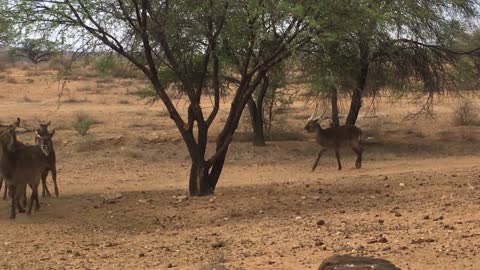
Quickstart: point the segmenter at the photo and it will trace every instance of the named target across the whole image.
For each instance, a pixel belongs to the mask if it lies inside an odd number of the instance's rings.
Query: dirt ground
[[[216,263],[224,265],[228,269],[316,269],[322,260],[333,254],[348,254],[376,256],[388,259],[403,269],[480,269],[480,126],[461,127],[451,124],[452,111],[458,100],[446,97],[437,102],[435,119],[401,120],[416,107],[405,100],[381,100],[375,117],[363,111],[358,124],[375,142],[365,146],[363,169],[354,169],[354,156],[346,149],[342,154],[344,170],[337,171],[333,153],[327,152],[314,173],[310,170],[318,148],[311,135],[301,132],[308,113],[301,102],[295,103],[283,120],[277,121],[278,135],[265,148],[255,148],[241,136],[248,131],[244,124],[239,130],[239,135],[229,151],[228,160],[214,197],[186,198],[189,163],[187,152],[174,127],[161,105],[147,106],[143,100],[129,94],[145,82],[123,79],[105,79],[83,76],[69,82],[59,101],[59,91],[54,72],[27,66],[19,66],[0,72],[0,121],[7,124],[20,115],[25,125],[34,127],[39,120],[51,120],[56,129],[55,144],[58,159],[60,198],[41,198],[42,208],[30,216],[19,214],[16,220],[9,220],[8,201],[0,202],[0,269],[199,269],[203,266]],[[78,112],[87,113],[98,121],[84,138],[71,128],[71,123]],[[225,100],[212,135],[212,140],[227,112],[229,103]],[[33,134],[20,135],[22,141],[33,143]],[[49,188],[54,189],[49,177]]]

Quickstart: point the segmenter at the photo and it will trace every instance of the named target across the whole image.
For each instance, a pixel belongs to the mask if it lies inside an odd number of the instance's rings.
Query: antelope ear
[[[35,135],[39,137],[40,137],[40,136],[37,129],[35,131]]]
[[[55,133],[55,129],[56,131],[55,127],[50,134],[51,137],[53,137]]]
[[[48,126],[46,127],[50,126],[51,122],[50,120],[49,122],[48,122],[44,125]]]
[[[15,127],[18,127],[19,126],[21,121],[19,117],[17,117],[17,119],[15,123],[14,124]]]

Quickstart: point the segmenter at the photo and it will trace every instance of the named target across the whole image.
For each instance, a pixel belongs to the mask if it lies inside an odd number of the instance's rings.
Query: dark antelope
[[[40,128],[36,132],[35,143],[41,147],[47,157],[48,166],[42,174],[42,197],[49,196],[51,196],[50,192],[47,185],[46,180],[50,171],[51,173],[54,184],[54,189],[56,197],[60,196],[57,184],[56,156],[54,149],[53,143],[52,139],[55,133],[55,128],[49,133],[48,128],[52,122],[49,122],[45,124],[40,124]]]
[[[26,211],[19,205],[19,200],[25,197],[26,188],[27,184],[31,187],[32,191],[30,202],[27,214],[31,214],[34,203],[37,211],[40,207],[38,196],[38,187],[42,173],[48,165],[45,152],[49,149],[42,150],[38,145],[27,145],[17,142],[15,128],[19,126],[19,118],[16,123],[12,125],[0,133],[0,175],[4,178],[9,190],[12,200],[10,218],[14,219],[16,215],[16,207],[18,207],[20,213]]]
[[[35,131],[35,144],[38,145],[47,157],[47,161],[48,165],[44,170],[41,177],[42,183],[42,197],[51,196],[50,192],[47,185],[46,180],[50,171],[51,173],[54,184],[55,194],[58,198],[59,194],[56,178],[57,174],[56,167],[56,157],[53,145],[52,139],[55,133],[55,129],[51,130],[53,131],[49,133],[48,128],[51,122],[49,122],[45,124],[40,124],[40,128]],[[6,185],[4,192],[3,197],[4,201],[7,197],[7,193],[8,187]],[[0,190],[3,182],[3,178],[0,178]]]
[[[318,103],[313,113],[304,129],[306,131],[310,133],[315,133],[317,142],[321,147],[311,171],[315,170],[322,154],[330,148],[334,149],[338,164],[338,170],[343,169],[340,160],[340,148],[350,147],[357,155],[356,163],[355,164],[356,168],[361,168],[363,150],[360,143],[362,135],[362,131],[358,127],[351,125],[346,125],[338,127],[331,127],[323,129],[319,123],[325,113],[315,118],[314,117],[317,111]]]

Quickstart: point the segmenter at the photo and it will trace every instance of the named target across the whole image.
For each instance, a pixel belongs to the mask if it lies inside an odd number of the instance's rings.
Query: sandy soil
[[[32,75],[32,67],[7,69],[0,81],[1,122],[7,123],[19,116],[25,120],[25,125],[35,126],[38,120],[50,119],[57,128],[55,144],[58,157],[60,198],[41,198],[42,208],[31,216],[20,214],[16,220],[8,220],[8,202],[0,202],[0,269],[197,269],[208,264],[219,263],[230,269],[316,269],[322,260],[331,254],[350,254],[376,256],[388,259],[403,269],[480,269],[480,142],[478,138],[480,127],[456,127],[450,121],[456,99],[444,98],[437,107],[437,120],[402,121],[402,117],[413,110],[413,105],[402,101],[392,104],[382,100],[375,117],[362,117],[359,122],[366,135],[375,137],[377,142],[365,147],[364,168],[354,170],[354,156],[347,150],[342,155],[344,170],[337,171],[333,153],[327,153],[314,173],[310,170],[317,148],[311,136],[300,132],[308,113],[299,102],[289,111],[288,120],[277,121],[284,133],[264,148],[254,148],[239,135],[231,148],[226,166],[214,197],[185,198],[189,163],[187,153],[172,123],[160,105],[146,106],[143,101],[127,93],[143,83],[125,79],[103,80],[96,78],[82,78],[70,81],[58,107],[58,90],[53,71]],[[75,114],[86,112],[99,121],[84,139],[70,127]],[[21,135],[22,141],[33,142],[32,134]],[[227,111],[224,106],[219,122]]]

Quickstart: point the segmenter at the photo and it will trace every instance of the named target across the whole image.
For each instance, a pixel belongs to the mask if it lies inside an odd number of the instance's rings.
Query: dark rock
[[[378,270],[400,270],[400,269],[388,261],[383,259],[379,259],[370,257],[358,257],[346,255],[336,255],[326,259],[320,266],[317,270],[369,270],[373,269]]]

